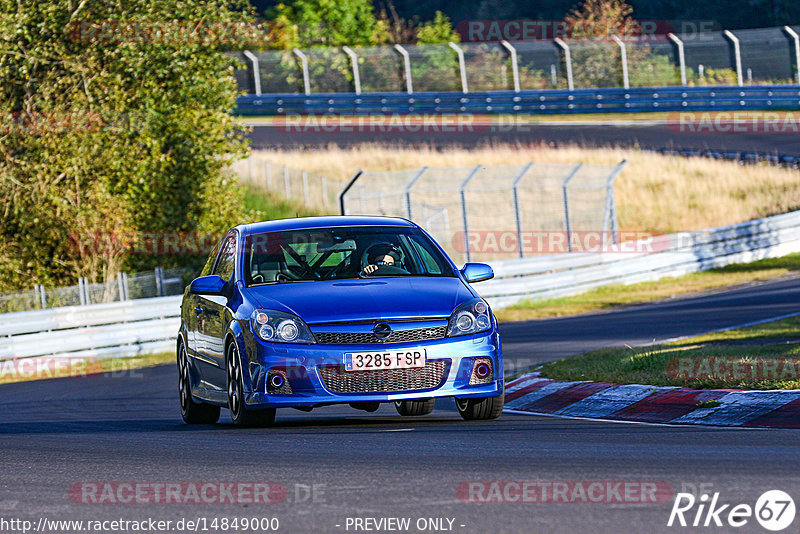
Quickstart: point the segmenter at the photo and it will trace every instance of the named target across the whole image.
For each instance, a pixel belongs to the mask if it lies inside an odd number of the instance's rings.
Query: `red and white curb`
[[[590,381],[564,382],[541,378],[538,373],[530,373],[507,383],[505,391],[505,410],[560,416],[658,423],[693,424],[731,426],[800,428],[800,390],[783,390],[761,391],[724,389],[716,390],[697,390],[679,387],[658,387],[646,385],[623,385]],[[702,406],[707,401],[717,401],[714,406]]]

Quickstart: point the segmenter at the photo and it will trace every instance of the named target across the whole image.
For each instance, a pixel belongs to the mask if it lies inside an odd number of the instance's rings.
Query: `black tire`
[[[275,422],[276,409],[248,410],[244,403],[244,397],[243,378],[241,370],[241,363],[235,343],[230,343],[226,350],[226,378],[228,398],[228,408],[235,425],[241,427],[261,427],[270,426]]]
[[[179,399],[181,415],[185,423],[190,424],[214,424],[219,420],[220,414],[220,407],[208,404],[197,402],[192,398],[191,391],[191,381],[188,357],[185,347],[182,341],[178,344],[177,361],[179,380]]]
[[[397,401],[395,401],[395,407],[398,413],[402,416],[421,416],[430,414],[434,410],[435,399],[431,398],[431,399]]]
[[[504,403],[504,393],[498,396],[472,399],[455,399],[456,406],[460,415],[466,420],[488,420],[495,419],[500,416]]]

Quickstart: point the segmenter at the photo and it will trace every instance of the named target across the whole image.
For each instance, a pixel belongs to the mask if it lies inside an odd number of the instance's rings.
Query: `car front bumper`
[[[306,407],[340,403],[384,402],[441,397],[475,398],[501,395],[503,389],[502,352],[499,334],[493,329],[484,333],[436,340],[382,345],[330,345],[326,344],[296,345],[256,342],[256,358],[249,361],[250,386],[245,396],[245,403],[249,408]],[[443,367],[440,377],[436,374],[435,387],[431,387],[431,379],[424,388],[371,392],[336,391],[336,383],[332,382],[331,375],[342,377],[347,384],[357,383],[359,377],[342,370],[345,352],[372,352],[423,347],[431,367]],[[470,384],[475,358],[490,359],[492,366],[491,382],[480,384]],[[268,380],[274,372],[283,372],[291,387],[291,394],[276,394],[268,391]],[[370,376],[379,380],[380,374]]]

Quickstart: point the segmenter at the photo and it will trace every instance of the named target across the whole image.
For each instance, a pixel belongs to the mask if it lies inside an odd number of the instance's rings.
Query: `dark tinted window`
[[[223,240],[219,258],[212,274],[218,275],[224,280],[230,280],[234,272],[235,265],[236,243],[236,238],[235,234],[230,234]]]
[[[217,257],[222,241],[221,239],[214,248],[210,254],[199,276],[206,276],[210,275],[215,261]]]

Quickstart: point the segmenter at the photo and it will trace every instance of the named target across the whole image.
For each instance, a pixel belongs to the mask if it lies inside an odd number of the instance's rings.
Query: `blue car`
[[[392,402],[402,416],[420,416],[432,412],[435,398],[452,397],[464,420],[493,419],[500,415],[504,398],[501,343],[495,316],[469,284],[494,277],[490,266],[470,262],[459,270],[435,241],[420,227],[402,218],[345,216],[286,219],[238,226],[229,231],[211,253],[200,276],[185,290],[177,346],[180,407],[185,423],[209,424],[218,421],[221,407],[227,407],[236,426],[268,426],[274,422],[277,407],[308,411],[321,406],[343,403],[372,413],[383,403]]]

